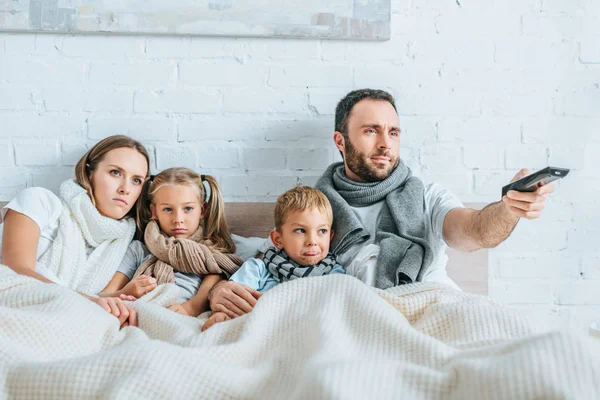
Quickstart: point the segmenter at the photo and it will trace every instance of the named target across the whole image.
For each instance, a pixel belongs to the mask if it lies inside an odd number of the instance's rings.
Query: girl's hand
[[[215,324],[221,322],[226,321],[231,319],[226,313],[222,312],[214,312],[212,315],[205,323],[202,327],[201,330],[203,332]]]
[[[88,297],[91,300],[100,306],[106,311],[110,313],[119,319],[121,329],[122,328],[128,326],[137,326],[137,315],[135,311],[124,303],[120,298],[112,297],[102,297],[98,298]]]
[[[149,276],[143,275],[139,275],[126,284],[118,293],[132,296],[136,298],[140,298],[149,292],[153,290],[157,286],[155,278]]]
[[[186,316],[191,316],[195,317],[194,313],[193,312],[190,307],[189,301],[181,304],[174,304],[170,306],[166,307],[170,310]]]

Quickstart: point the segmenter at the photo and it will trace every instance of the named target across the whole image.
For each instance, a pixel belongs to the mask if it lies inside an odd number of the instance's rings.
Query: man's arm
[[[502,201],[490,204],[480,211],[463,208],[454,209],[448,212],[443,223],[443,238],[449,246],[460,251],[473,251],[483,248],[492,248],[497,246],[505,240],[515,228],[520,218],[533,219],[539,218],[544,207],[547,195],[554,191],[554,184],[550,184],[539,187],[535,192],[523,192],[509,191]],[[513,178],[512,182],[530,174],[529,170],[523,169]]]

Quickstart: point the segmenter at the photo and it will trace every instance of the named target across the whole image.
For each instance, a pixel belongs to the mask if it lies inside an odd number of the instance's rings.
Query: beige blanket
[[[202,334],[200,329],[208,313],[195,318],[181,316],[162,307],[179,300],[178,288],[172,284],[164,285],[132,304],[139,313],[140,326],[120,330],[116,319],[91,302],[63,287],[43,284],[0,266],[0,398],[184,398],[304,399],[308,398],[363,399],[369,398],[462,399],[600,398],[600,341],[556,332],[544,332],[530,320],[481,296],[467,294],[436,284],[413,284],[381,291],[368,288],[352,277],[340,275],[301,279],[279,285],[264,295],[250,315],[216,325]]]

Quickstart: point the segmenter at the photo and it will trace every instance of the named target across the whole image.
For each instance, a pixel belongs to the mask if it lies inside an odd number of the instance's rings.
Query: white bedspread
[[[183,317],[160,306],[176,302],[180,295],[175,285],[164,285],[132,304],[139,314],[140,325],[119,330],[118,321],[98,306],[66,288],[41,283],[0,266],[0,397],[5,398],[238,398],[312,398],[366,399],[393,398],[428,399],[469,399],[600,398],[600,340],[554,332],[545,332],[532,321],[481,296],[466,294],[438,284],[416,284],[380,291],[368,288],[355,278],[341,275],[296,280],[276,287],[264,295],[251,314],[215,326],[201,334],[200,329],[208,313],[198,318]]]

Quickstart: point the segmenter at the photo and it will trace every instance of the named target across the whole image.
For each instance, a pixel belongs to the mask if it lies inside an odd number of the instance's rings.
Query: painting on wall
[[[175,35],[237,36],[369,40],[386,40],[390,38],[390,0],[260,0],[246,1],[224,0],[96,0],[0,0],[0,31],[20,32],[24,31],[66,33],[160,34]]]

